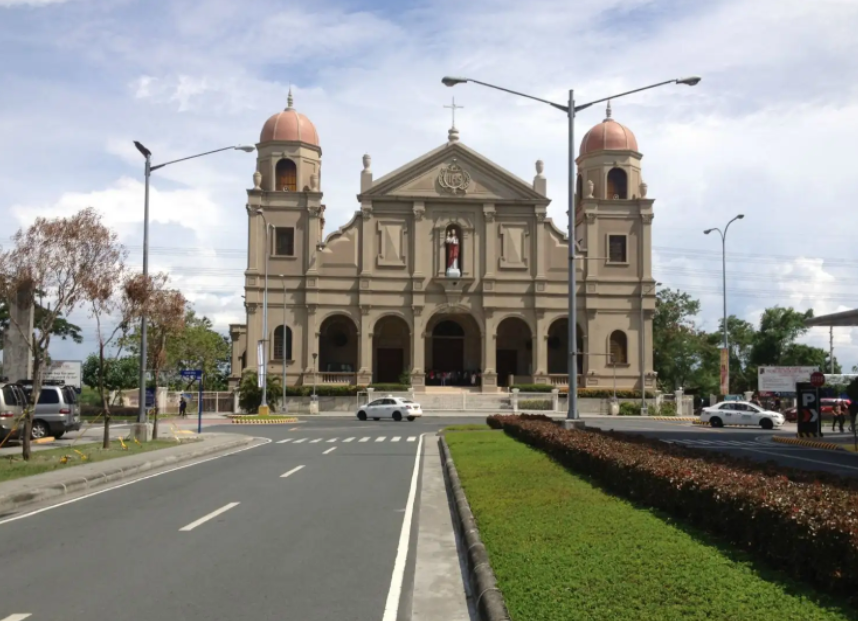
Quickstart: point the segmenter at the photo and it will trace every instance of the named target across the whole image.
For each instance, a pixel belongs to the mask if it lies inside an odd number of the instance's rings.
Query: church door
[[[517,371],[518,350],[497,349],[497,362],[498,386],[508,386],[510,375],[517,375]]]
[[[432,345],[432,358],[434,370],[449,372],[461,371],[464,370],[464,338],[434,338]]]
[[[404,371],[404,353],[402,348],[377,348],[377,360],[376,381],[379,383],[399,383],[399,379]]]

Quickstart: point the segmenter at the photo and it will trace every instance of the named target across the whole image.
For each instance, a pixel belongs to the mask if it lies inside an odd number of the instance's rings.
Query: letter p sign
[[[802,406],[806,407],[816,403],[816,398],[813,393],[806,392],[802,394]]]

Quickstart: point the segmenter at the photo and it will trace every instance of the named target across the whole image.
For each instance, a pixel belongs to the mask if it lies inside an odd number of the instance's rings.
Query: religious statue
[[[445,240],[447,260],[446,261],[446,276],[451,277],[461,277],[461,272],[459,266],[459,253],[460,249],[459,242],[455,229],[447,229],[447,235]]]

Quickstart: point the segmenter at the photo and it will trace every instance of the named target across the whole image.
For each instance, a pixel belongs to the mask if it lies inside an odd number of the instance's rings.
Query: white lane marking
[[[411,436],[407,438],[408,443],[409,442],[413,442],[416,441],[416,437],[415,436]]]
[[[287,443],[293,440],[293,438],[289,438],[276,442],[278,444],[282,444]]]
[[[354,437],[345,438],[343,442],[351,442],[355,439]]]
[[[305,467],[304,465],[300,465],[281,475],[280,474],[280,478],[285,478],[301,470]]]
[[[326,455],[330,453],[335,450],[336,450],[337,447],[335,446],[336,447],[332,447],[323,452],[323,455]]]
[[[292,427],[294,428],[290,428],[289,431],[295,431],[301,428],[297,427]]]
[[[391,442],[397,442],[401,440],[401,437],[397,436],[391,438]]]
[[[386,438],[386,436],[378,436],[375,441],[378,442],[383,442]]]
[[[263,443],[238,449],[227,453],[203,459],[148,475],[102,489],[68,500],[23,514],[5,519],[0,521],[0,525],[15,521],[70,504],[98,495],[143,481],[197,465],[200,464],[262,446],[272,442],[272,440],[267,438],[255,438]]]
[[[187,532],[192,530],[210,520],[241,504],[238,502],[232,502],[189,524],[179,529],[181,531]]]
[[[310,443],[317,443],[321,442],[322,438],[318,438],[310,441]]]
[[[843,468],[858,471],[858,467],[851,466],[836,462],[824,461],[800,457],[795,456],[795,453],[791,454],[776,453],[769,451],[762,451],[758,449],[742,448],[741,450],[752,452],[756,452],[768,456],[775,455],[797,460],[824,465],[833,466],[839,468]],[[817,449],[806,448],[806,450],[815,450]]]
[[[32,616],[31,613],[17,613],[6,617],[0,621],[22,621]]]
[[[328,440],[327,439],[327,443],[332,443],[336,442],[338,438],[332,438]]]
[[[409,543],[419,471],[423,436],[421,435],[417,447],[411,482],[400,535],[391,581],[382,621],[396,621],[398,614],[398,609],[401,596],[404,573],[407,558]]]
[[[366,442],[370,440],[370,437],[363,437],[358,441],[361,442]]]
[[[302,438],[294,441],[295,444],[302,443],[307,441],[307,438]]]

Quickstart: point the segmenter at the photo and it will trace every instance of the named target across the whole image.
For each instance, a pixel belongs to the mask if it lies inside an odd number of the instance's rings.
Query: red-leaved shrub
[[[755,462],[700,452],[643,438],[620,438],[611,433],[564,429],[537,416],[499,416],[487,418],[490,426],[545,452],[567,468],[595,480],[606,490],[645,506],[656,508],[718,535],[763,558],[794,576],[811,582],[824,589],[849,594],[858,593],[858,493],[855,481]]]

